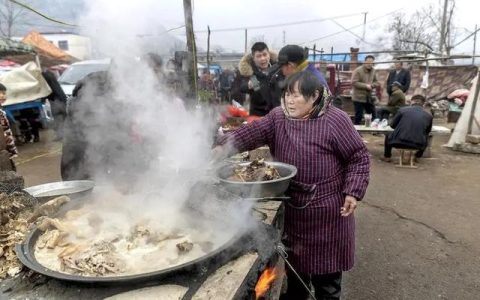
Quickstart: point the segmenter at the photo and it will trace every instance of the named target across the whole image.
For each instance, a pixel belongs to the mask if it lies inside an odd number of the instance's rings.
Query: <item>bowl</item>
[[[256,198],[275,197],[282,196],[287,190],[291,180],[297,174],[297,169],[295,166],[279,162],[266,162],[266,164],[276,168],[282,178],[266,181],[243,182],[228,180],[227,178],[233,174],[233,169],[239,166],[248,166],[251,162],[245,162],[245,163],[225,165],[220,167],[219,168],[216,173],[220,184],[224,189],[231,193],[244,198]]]

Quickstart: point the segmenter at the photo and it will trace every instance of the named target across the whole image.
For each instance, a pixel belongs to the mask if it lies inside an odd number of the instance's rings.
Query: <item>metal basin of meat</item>
[[[297,169],[295,166],[279,162],[267,162],[266,164],[274,168],[278,173],[281,178],[263,181],[251,181],[243,182],[235,180],[231,180],[230,177],[234,174],[235,168],[248,166],[250,162],[231,165],[224,165],[217,170],[217,176],[222,187],[226,190],[241,197],[252,198],[275,197],[283,195],[287,189],[291,179],[297,174]]]
[[[78,208],[69,210],[64,214],[55,218],[45,218],[39,221],[36,226],[28,235],[22,244],[17,245],[17,256],[24,265],[37,272],[53,278],[70,281],[94,283],[114,283],[143,281],[168,275],[174,272],[188,269],[215,256],[229,248],[239,239],[241,234],[238,229],[218,231],[205,225],[190,224],[190,220],[181,214],[171,222],[161,217],[155,219],[156,213],[150,214],[141,210],[134,213],[130,206],[125,204],[125,200],[116,195],[100,203],[93,201]],[[112,199],[118,201],[112,204]]]

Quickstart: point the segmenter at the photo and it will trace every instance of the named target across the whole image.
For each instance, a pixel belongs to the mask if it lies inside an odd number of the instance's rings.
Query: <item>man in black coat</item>
[[[424,151],[428,145],[428,138],[432,128],[433,116],[424,110],[425,98],[421,95],[414,95],[411,99],[411,106],[401,108],[392,121],[390,125],[394,130],[390,135],[386,136],[385,142],[384,157],[381,159],[390,163],[392,154],[392,148],[410,149],[414,149],[418,150],[415,156],[418,158],[422,157]]]
[[[56,138],[59,139],[63,138],[63,129],[64,123],[66,116],[66,109],[67,97],[64,92],[56,78],[54,74],[48,70],[44,70],[41,74],[53,92],[45,98],[49,100],[51,107],[52,112],[54,119],[54,127],[56,134]]]
[[[264,116],[273,108],[280,105],[281,92],[277,84],[281,79],[280,69],[271,67],[277,63],[277,55],[269,50],[267,46],[264,42],[256,42],[251,49],[251,53],[244,56],[239,63],[239,70],[243,80],[240,91],[250,95],[250,115],[259,116]]]
[[[67,117],[65,123],[61,164],[61,175],[63,180],[71,180],[94,179],[99,176],[107,176],[113,180],[123,180],[128,177],[131,182],[135,180],[136,176],[145,170],[145,164],[151,161],[143,148],[148,142],[135,142],[132,136],[132,127],[137,108],[134,102],[119,101],[115,96],[114,83],[109,71],[98,71],[90,74],[76,84],[72,94],[73,98],[69,101]]]
[[[404,68],[403,67],[403,63],[399,61],[394,63],[395,69],[391,71],[390,72],[387,79],[387,92],[390,97],[392,93],[392,86],[394,82],[399,82],[401,85],[401,90],[406,94],[410,86],[411,78],[410,71]]]

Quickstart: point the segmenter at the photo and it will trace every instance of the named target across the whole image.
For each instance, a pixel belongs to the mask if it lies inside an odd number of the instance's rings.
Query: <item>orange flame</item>
[[[278,272],[277,268],[267,268],[261,275],[255,287],[255,291],[256,297],[257,300],[261,298],[268,290],[271,284],[278,276]]]

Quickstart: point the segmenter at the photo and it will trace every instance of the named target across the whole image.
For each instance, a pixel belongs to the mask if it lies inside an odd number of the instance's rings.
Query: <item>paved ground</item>
[[[48,131],[41,131],[41,138],[39,143],[26,144],[19,146],[20,155],[16,158],[17,172],[24,176],[26,186],[30,186],[57,181],[61,181],[60,170],[61,146],[61,142],[57,141],[53,141],[54,137],[54,133],[50,130]]]
[[[357,212],[357,264],[353,270],[345,275],[343,299],[480,299],[480,209],[480,156],[457,153],[440,147],[447,141],[447,137],[437,137],[434,142],[433,159],[422,160],[417,170],[395,168],[394,165],[379,161],[382,151],[382,137],[364,136],[369,142],[368,146],[372,156],[371,184],[366,197]],[[19,173],[25,176],[27,185],[32,185],[59,180],[59,160],[61,148],[60,143],[48,142],[21,146],[21,157],[17,160]],[[3,293],[5,285],[0,287],[0,299],[11,296],[11,293]],[[57,286],[54,280],[45,285],[51,288]],[[25,295],[35,298],[34,294],[24,291]],[[47,134],[43,140],[49,141],[52,137]],[[65,293],[71,295],[76,293]]]
[[[355,269],[346,276],[345,293],[347,299],[480,299],[480,234],[478,230],[480,226],[480,167],[480,156],[462,154],[440,147],[449,139],[436,137],[433,156],[436,158],[422,161],[418,170],[400,169],[379,160],[383,150],[380,138],[370,137],[369,148],[372,154],[371,184],[364,200],[357,213],[357,255],[358,259]]]

